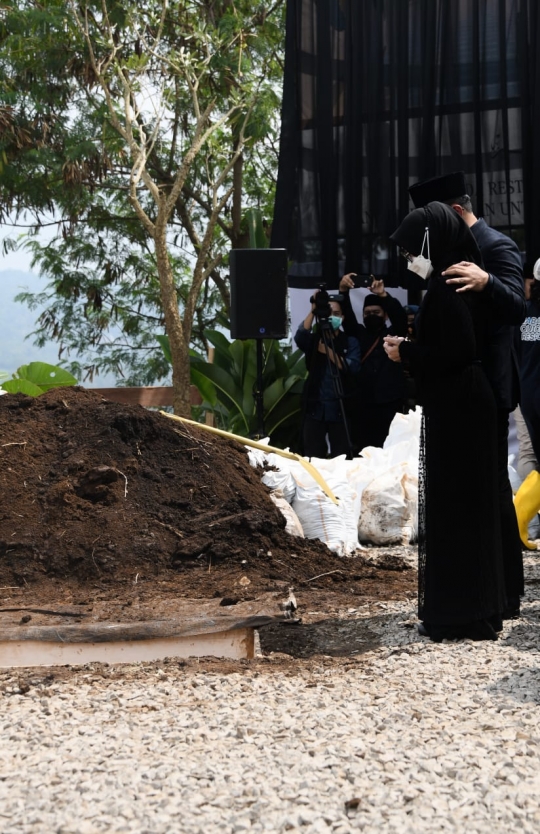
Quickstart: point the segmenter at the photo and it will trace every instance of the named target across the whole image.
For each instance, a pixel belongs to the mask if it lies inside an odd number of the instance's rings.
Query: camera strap
[[[378,336],[364,356],[362,356],[360,361],[362,365],[363,364],[375,349],[379,343],[381,339],[381,336]]]

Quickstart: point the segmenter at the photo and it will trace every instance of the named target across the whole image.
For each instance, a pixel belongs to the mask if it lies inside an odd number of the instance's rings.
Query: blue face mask
[[[334,316],[330,316],[329,320],[333,330],[338,330],[340,327],[342,322],[342,318],[340,316],[332,315]]]

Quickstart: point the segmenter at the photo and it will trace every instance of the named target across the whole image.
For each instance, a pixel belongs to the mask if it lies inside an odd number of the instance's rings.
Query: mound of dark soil
[[[361,559],[341,560],[318,541],[291,538],[284,530],[285,523],[241,445],[136,406],[111,403],[92,391],[81,388],[56,389],[36,398],[17,395],[0,396],[0,587],[32,586],[46,578],[111,588],[156,580],[185,596],[224,596],[233,592],[242,594],[255,577],[298,583],[330,571],[330,581],[360,579],[358,572],[374,573]],[[227,566],[227,583],[223,583],[220,567]]]

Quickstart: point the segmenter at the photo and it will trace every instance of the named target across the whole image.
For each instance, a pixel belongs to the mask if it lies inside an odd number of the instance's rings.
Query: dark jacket
[[[484,219],[480,219],[470,227],[482,254],[485,269],[489,274],[489,283],[484,291],[491,299],[494,323],[483,352],[482,363],[495,395],[498,408],[506,410],[513,410],[519,402],[519,368],[514,339],[514,327],[523,323],[526,313],[526,308],[521,257],[517,245],[507,236],[488,226]]]
[[[360,344],[361,362],[361,369],[357,379],[357,397],[363,406],[379,405],[405,399],[406,383],[404,371],[401,365],[390,360],[384,351],[383,342],[385,335],[406,336],[408,324],[407,315],[401,303],[388,293],[384,300],[384,305],[391,322],[391,327],[385,328],[379,333],[374,333],[358,322],[354,313],[348,292],[344,292],[342,306],[344,315],[343,328],[346,333],[357,338]],[[376,346],[371,350],[376,341]]]
[[[304,386],[303,399],[305,414],[313,419],[332,422],[341,420],[342,415],[339,397],[332,379],[328,357],[317,350],[321,337],[318,332],[306,330],[302,323],[298,328],[294,338],[297,345],[306,355],[306,363],[309,374]],[[350,386],[360,367],[360,350],[357,339],[338,330],[332,341],[336,351],[342,362],[343,367],[339,372],[345,401],[350,395]]]

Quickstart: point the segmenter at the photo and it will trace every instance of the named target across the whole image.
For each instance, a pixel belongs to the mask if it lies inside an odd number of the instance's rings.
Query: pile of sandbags
[[[418,408],[407,415],[396,415],[383,448],[369,447],[362,451],[362,455],[352,460],[346,460],[344,456],[331,459],[311,459],[311,463],[316,467],[338,499],[338,504],[333,503],[301,464],[273,453],[267,454],[259,450],[249,450],[250,463],[267,468],[262,480],[272,491],[272,498],[287,518],[287,530],[293,534],[323,540],[331,550],[343,556],[352,555],[360,546],[360,542],[369,542],[380,545],[405,544],[415,540],[417,535],[418,465],[421,412]]]

